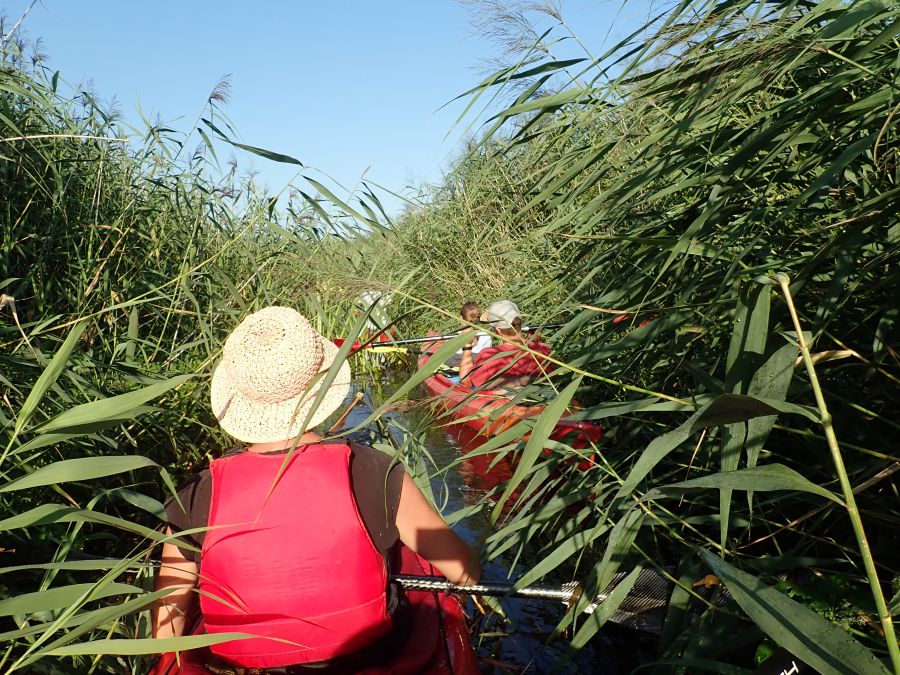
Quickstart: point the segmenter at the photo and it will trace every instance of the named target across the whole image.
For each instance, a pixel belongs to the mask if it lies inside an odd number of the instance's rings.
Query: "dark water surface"
[[[565,607],[559,602],[510,598],[501,600],[507,623],[494,616],[483,616],[475,628],[473,640],[485,672],[492,673],[596,673],[612,675],[630,672],[647,657],[648,637],[608,623],[586,647],[573,655],[569,663],[556,671],[569,646],[567,641],[560,639],[548,641],[548,637],[565,612]],[[428,467],[431,475],[452,464],[461,454],[462,446],[471,447],[471,438],[452,429],[433,424],[427,406],[401,406],[401,410],[387,414],[389,431],[396,440],[402,442],[403,433],[395,425],[417,435],[424,443],[434,465]],[[477,465],[464,463],[432,477],[431,484],[436,502],[446,515],[477,503],[504,474],[508,475],[512,467],[503,467],[487,474],[487,459]],[[363,385],[365,405],[358,406],[347,419],[347,427],[355,426],[404,382],[408,373],[387,371],[380,381],[371,381]],[[516,579],[528,570],[528,559],[521,559],[514,567],[511,555],[486,563],[483,570],[484,581],[505,582]],[[454,529],[470,543],[475,544],[489,526],[485,510],[454,524]],[[482,613],[469,600],[466,611],[475,619]],[[549,585],[571,580],[561,577],[557,579],[548,578],[543,582]],[[426,399],[425,391],[415,391],[413,397]]]

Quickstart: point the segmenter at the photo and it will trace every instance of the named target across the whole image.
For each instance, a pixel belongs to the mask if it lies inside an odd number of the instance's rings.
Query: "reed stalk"
[[[821,422],[837,475],[839,479],[846,507],[857,542],[873,597],[875,601],[888,651],[895,673],[900,673],[900,652],[892,620],[879,579],[873,556],[866,536],[862,520],[856,503],[855,492],[849,478],[824,395],[817,376],[812,356],[806,341],[790,288],[790,280],[788,275],[779,272],[774,278],[785,298],[796,333],[799,346],[821,418]]]

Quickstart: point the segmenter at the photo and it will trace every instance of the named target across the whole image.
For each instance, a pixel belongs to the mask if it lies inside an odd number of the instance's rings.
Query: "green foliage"
[[[844,672],[885,674],[889,672],[885,666],[845,631],[822,619],[811,610],[795,602],[776,589],[767,586],[754,577],[735,568],[708,551],[703,551],[703,558],[727,584],[737,603],[767,634],[778,639],[786,648],[822,673],[839,673]]]
[[[690,610],[690,583],[661,645],[660,659],[714,668],[751,667],[755,644],[715,639],[749,620],[778,642],[795,629],[789,612],[762,613],[754,603],[777,601],[764,587],[779,570],[791,570],[799,558],[829,574],[857,575],[870,555],[888,581],[900,570],[895,472],[899,429],[894,419],[900,373],[896,347],[900,178],[897,105],[900,83],[897,4],[884,2],[757,3],[700,1],[678,5],[600,57],[577,64],[552,52],[569,30],[563,21],[471,92],[472,101],[508,101],[484,115],[486,132],[455,165],[433,200],[364,240],[373,275],[385,281],[420,270],[420,278],[403,288],[410,298],[451,311],[420,316],[426,322],[442,321],[464,299],[516,298],[531,319],[566,317],[569,325],[549,339],[570,377],[580,379],[581,419],[602,420],[607,432],[592,470],[573,471],[570,450],[557,442],[538,458],[528,453],[527,474],[515,476],[519,493],[487,541],[489,555],[539,550],[527,582],[562,567],[588,577],[587,596],[620,565],[670,565],[696,558],[695,545],[712,549],[736,572],[726,586],[751,584],[730,615],[713,606]],[[783,298],[762,278],[779,271],[788,274],[831,415],[823,420],[798,354],[797,335]],[[871,547],[857,547],[844,504],[826,434],[832,423]],[[877,616],[855,629],[851,652],[877,670],[863,653],[885,657],[885,641],[871,626],[891,619]],[[636,502],[644,515],[622,550],[603,555],[603,542],[630,522]],[[816,662],[827,671],[842,661],[843,640],[820,638],[827,652]],[[483,448],[517,456],[523,444],[508,445],[521,428]],[[809,630],[828,632],[819,619],[809,619]]]
[[[186,148],[197,129],[184,134],[147,122],[143,137],[126,144],[114,115],[101,109],[93,96],[82,91],[68,98],[59,93],[59,77],[28,58],[22,46],[11,43],[0,47],[0,246],[3,297],[0,303],[0,446],[0,527],[3,531],[1,603],[5,646],[0,670],[27,672],[54,667],[70,672],[144,672],[157,643],[119,645],[118,639],[148,638],[147,609],[159,595],[151,593],[153,569],[142,562],[165,537],[161,502],[175,489],[169,470],[177,475],[207,463],[210,453],[230,443],[211,421],[203,378],[217,359],[223,337],[243,314],[265,304],[298,301],[308,280],[294,273],[316,241],[270,220],[270,200],[231,174],[216,183],[210,181],[212,150],[205,141],[192,156]],[[211,95],[204,115],[226,127]],[[105,560],[99,567],[82,566],[84,557]],[[88,644],[110,637],[109,649]]]
[[[887,649],[860,571],[874,557],[894,613],[898,606],[897,422],[900,214],[898,6],[878,0],[808,3],[682,2],[600,57],[563,58],[552,51],[571,37],[564,21],[469,93],[472,102],[501,101],[480,118],[485,130],[435,190],[392,223],[368,186],[344,201],[316,180],[291,195],[280,225],[272,199],[229,177],[216,184],[206,179],[213,144],[198,129],[203,153],[187,156],[188,136],[148,123],[142,148],[120,144],[115,125],[90,97],[64,101],[56,92],[56,78],[24,66],[20,53],[6,53],[0,76],[0,186],[8,196],[0,216],[5,321],[0,327],[3,397],[2,526],[12,549],[2,598],[61,588],[78,594],[70,608],[11,615],[5,669],[38,663],[49,654],[73,672],[114,670],[121,663],[99,653],[131,654],[127,665],[140,672],[145,643],[89,645],[89,640],[147,636],[143,612],[152,596],[111,584],[149,588],[147,568],[138,562],[159,538],[160,470],[128,459],[138,453],[175,472],[199,466],[223,440],[209,419],[202,379],[172,379],[209,371],[228,327],[256,306],[285,300],[305,309],[324,333],[353,335],[363,325],[354,299],[368,288],[393,292],[392,313],[407,334],[454,325],[462,301],[514,297],[530,321],[569,321],[551,339],[560,369],[551,384],[523,393],[557,400],[541,417],[512,427],[478,451],[525,458],[510,484],[498,486],[482,506],[497,522],[485,541],[485,556],[531,556],[523,584],[560,571],[585,579],[585,598],[601,592],[617,570],[665,566],[676,580],[659,648],[659,670],[739,672],[777,643],[826,671],[882,672]],[[797,329],[768,276],[787,272],[831,415],[824,419],[799,356]],[[584,405],[575,417],[602,422],[606,434],[598,447],[578,452],[548,435],[570,397]],[[869,548],[857,547],[825,430],[834,427]],[[587,622],[573,608],[560,623],[582,645],[600,629],[629,589],[625,581]],[[778,579],[799,566],[839,582],[834,592]],[[731,594],[719,603],[699,599],[694,583],[711,571]],[[75,552],[114,557],[110,571],[66,566]],[[211,97],[202,122],[219,139],[231,129]],[[430,374],[419,371],[362,424],[370,423]],[[119,456],[113,476],[72,461]],[[238,145],[275,161],[298,162],[278,152]],[[59,471],[69,482],[48,484],[39,478]],[[459,347],[450,342],[434,364]]]

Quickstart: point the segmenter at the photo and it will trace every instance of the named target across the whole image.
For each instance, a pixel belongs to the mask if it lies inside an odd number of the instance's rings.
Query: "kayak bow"
[[[452,381],[444,374],[439,371],[424,381],[424,386],[431,395],[437,399],[450,423],[464,425],[487,437],[498,435],[524,419],[538,416],[546,409],[546,404],[514,405],[504,392],[497,390],[475,390]],[[563,419],[557,423],[551,436],[552,440],[565,441],[574,449],[585,449],[598,442],[602,435],[602,428],[595,422]],[[447,337],[434,334],[435,343],[421,354],[418,363],[420,369],[426,365],[441,341]],[[575,412],[569,409],[566,414]]]

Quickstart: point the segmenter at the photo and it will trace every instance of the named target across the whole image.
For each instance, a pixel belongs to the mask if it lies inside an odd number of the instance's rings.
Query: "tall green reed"
[[[509,96],[432,202],[391,222],[369,190],[344,201],[317,181],[307,181],[287,207],[291,220],[273,224],[271,202],[230,184],[210,185],[198,176],[208,158],[183,155],[184,140],[152,126],[138,164],[105,141],[72,149],[60,139],[32,138],[21,158],[3,167],[24,184],[5,221],[4,255],[57,263],[20,277],[42,290],[41,313],[25,306],[23,326],[40,353],[34,355],[11,324],[1,334],[14,349],[16,408],[44,365],[46,344],[59,340],[53,328],[81,316],[90,324],[65,376],[42,404],[42,417],[167,376],[206,371],[228,325],[257,304],[289,299],[321,316],[321,325],[353,333],[353,296],[371,287],[394,290],[403,330],[450,325],[461,301],[511,295],[536,319],[573,317],[553,341],[564,379],[540,394],[551,398],[579,375],[580,418],[598,420],[607,429],[593,469],[574,471],[568,446],[540,439],[562,413],[556,406],[480,448],[528,458],[513,484],[496,492],[514,508],[499,510],[485,553],[491,557],[532,548],[538,558],[521,583],[563,570],[586,578],[586,598],[603,588],[617,570],[635,565],[659,566],[676,580],[659,649],[660,671],[747,666],[759,644],[774,639],[824,672],[885,672],[877,658],[893,650],[858,614],[874,611],[856,569],[871,561],[884,577],[897,578],[897,510],[890,505],[897,369],[895,348],[897,260],[896,8],[886,3],[711,3],[681,4],[646,27],[640,42],[627,41],[584,61],[553,57],[554,34],[472,91],[473,100]],[[779,270],[790,273],[820,370],[818,378],[835,420],[854,434],[844,441],[847,478],[871,537],[871,559],[845,543],[854,529],[835,513],[842,507],[810,381],[798,367],[798,334],[786,306],[753,279]],[[181,465],[197,465],[219,439],[202,409],[202,391],[184,383],[166,404],[174,419],[146,409],[145,421],[94,433],[78,452],[136,442]],[[2,136],[84,134],[75,115],[32,75],[12,75],[21,82],[6,110],[28,113]],[[798,566],[844,582],[851,592],[828,607],[805,598],[837,626],[769,585]],[[89,172],[60,180],[73,164],[50,160],[73,149],[131,179],[101,218],[107,176],[97,184]],[[59,185],[85,186],[70,195],[81,227],[40,242],[31,233],[58,221],[49,215],[70,193]],[[624,587],[585,622],[574,607],[559,628],[576,624],[574,647],[592,639],[628,588]],[[693,582],[711,570],[732,593],[724,608],[696,597]],[[53,559],[84,545],[84,526],[47,545],[40,526],[31,533]],[[123,608],[111,630],[140,636],[140,620]],[[212,99],[204,129],[218,138],[229,129]],[[135,557],[148,550],[153,534],[131,530],[141,541]],[[130,488],[125,503],[157,507]],[[5,292],[24,299],[31,292],[9,280]],[[29,637],[15,636],[14,657],[22,659]],[[394,395],[401,398],[429,373],[424,370]],[[104,136],[99,112],[85,129]],[[156,498],[154,478],[134,484]],[[292,161],[279,153],[250,149],[278,161]],[[93,497],[100,484],[73,485]],[[134,212],[117,212],[115,203],[135,204]],[[40,210],[28,198],[32,193],[46,198]],[[32,463],[51,465],[48,449]],[[147,272],[147,258],[165,268]],[[38,629],[57,636],[60,624]],[[32,655],[48,656],[43,642]]]
[[[483,134],[429,206],[403,215],[391,228],[375,228],[362,241],[375,278],[404,278],[409,302],[450,309],[463,299],[510,295],[539,317],[569,316],[569,325],[551,339],[571,377],[582,377],[578,398],[589,405],[578,417],[597,420],[608,429],[594,470],[566,472],[567,447],[555,443],[517,479],[525,488],[489,540],[489,555],[536,546],[541,558],[524,582],[572,565],[588,578],[588,597],[624,565],[668,565],[677,581],[659,653],[668,666],[710,669],[751,663],[760,643],[778,641],[824,672],[884,672],[881,656],[896,660],[896,647],[858,616],[873,613],[889,624],[878,591],[866,598],[866,580],[856,571],[870,564],[898,584],[897,531],[891,444],[898,437],[890,402],[896,398],[897,236],[897,8],[888,2],[718,3],[701,1],[677,5],[604,54],[578,61],[553,54],[570,30],[564,21],[472,91],[472,108],[489,99]],[[845,545],[856,525],[838,516],[841,504],[810,376],[801,369],[798,335],[787,306],[755,277],[781,271],[791,274],[791,292],[805,298],[799,313],[832,415],[847,431],[846,479],[874,536],[870,552]],[[766,584],[798,568],[815,570],[814,579],[839,579],[851,590],[825,610],[819,600],[807,600],[839,628]],[[729,611],[701,603],[691,583],[711,568],[732,592]],[[479,450],[531,454],[514,441],[536,424],[530,421]],[[606,611],[579,625],[574,644],[582,644],[601,628]],[[446,320],[446,314],[430,310],[415,329]],[[745,637],[724,644],[713,637],[732,631]],[[396,264],[385,274],[379,248]]]
[[[743,665],[764,632],[823,671],[882,672],[866,649],[895,658],[896,647],[858,621],[851,628],[865,647],[832,631],[827,623],[783,597],[793,621],[770,611],[763,581],[778,570],[806,566],[857,579],[854,567],[874,562],[896,579],[896,510],[879,517],[887,484],[866,482],[897,459],[888,446],[897,433],[888,411],[896,391],[896,360],[889,337],[895,326],[897,180],[895,114],[897,83],[896,7],[885,3],[753,4],[683,3],[645,29],[645,40],[619,44],[597,59],[589,59],[575,82],[547,45],[524,52],[518,66],[487,79],[473,96],[497,97],[497,90],[509,89],[510,106],[494,113],[481,148],[507,167],[528,159],[516,187],[521,200],[508,217],[543,224],[532,236],[555,242],[566,269],[551,286],[574,317],[556,341],[587,388],[578,395],[593,404],[582,414],[609,427],[597,470],[555,482],[551,494],[591,495],[591,503],[569,518],[558,499],[541,506],[542,481],[536,481],[521,510],[492,539],[498,551],[539,539],[546,558],[527,576],[532,579],[574,559],[590,574],[589,590],[599,590],[621,564],[675,564],[683,587],[675,593],[660,655],[696,668],[724,660]],[[877,487],[860,493],[861,517],[883,523],[871,555],[842,545],[849,523],[822,515],[796,531],[789,524],[811,510],[821,514],[817,494],[836,504],[825,438],[803,373],[787,307],[752,281],[760,272],[789,271],[793,290],[811,300],[802,314],[822,355],[839,351],[854,361],[826,365],[822,385],[856,448],[846,467],[850,485]],[[699,619],[689,608],[690,576],[701,574],[700,563],[712,566],[731,590],[755,578],[753,592],[732,595],[757,629],[744,644],[717,645],[710,636],[740,626],[740,619],[709,606]],[[600,618],[588,620],[575,635],[579,645],[603,625]],[[869,613],[872,600],[855,598],[858,609]],[[541,81],[544,92],[515,85]],[[697,558],[694,545],[717,551]],[[635,385],[655,395],[634,397]],[[696,411],[684,423],[681,410]]]
[[[4,542],[1,565],[0,610],[5,649],[0,659],[3,672],[144,672],[150,655],[168,646],[147,641],[153,571],[148,558],[164,536],[163,501],[181,474],[201,466],[228,442],[209,415],[204,383],[227,332],[246,313],[269,303],[303,304],[310,279],[297,273],[318,243],[302,229],[273,219],[272,200],[232,173],[213,181],[215,153],[198,127],[181,133],[147,122],[144,138],[124,144],[123,127],[89,95],[63,96],[59,75],[29,61],[15,44],[0,52],[0,188],[5,196],[0,225],[3,260],[0,335],[3,393],[0,414],[0,509]],[[200,117],[226,127],[215,89]]]

